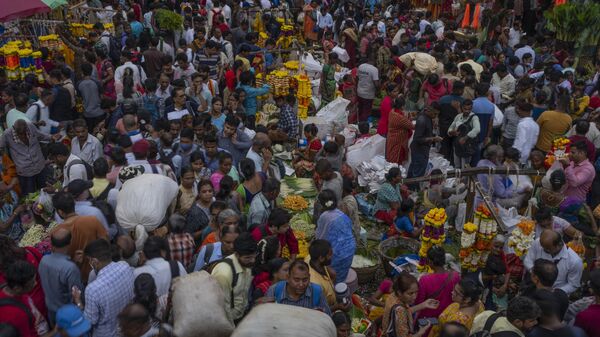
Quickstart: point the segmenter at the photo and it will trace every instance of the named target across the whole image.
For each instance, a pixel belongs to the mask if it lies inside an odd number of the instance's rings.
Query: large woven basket
[[[393,237],[395,238],[390,238],[383,241],[379,244],[378,249],[384,269],[387,275],[391,275],[393,268],[389,263],[392,262],[399,256],[391,256],[389,253],[390,250],[394,248],[399,248],[404,249],[409,252],[417,255],[420,248],[420,244],[417,240],[401,237]]]
[[[371,282],[374,278],[377,270],[380,267],[381,263],[381,259],[377,256],[376,255],[377,260],[377,264],[373,266],[368,267],[360,268],[353,267],[352,269],[354,269],[357,275],[358,283],[361,285]]]

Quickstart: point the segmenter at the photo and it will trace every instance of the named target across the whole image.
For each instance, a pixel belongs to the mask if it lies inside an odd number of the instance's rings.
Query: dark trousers
[[[244,124],[244,126],[252,130],[255,130],[256,116],[254,115],[250,116],[250,115],[245,116],[246,120]]]
[[[358,98],[358,121],[366,121],[371,114],[372,111],[373,99],[367,99],[359,97]]]
[[[22,176],[18,176],[19,183],[21,190],[22,195],[25,196],[30,193],[38,192],[41,188],[46,187],[46,183],[47,177],[49,173],[49,168],[45,167],[41,172],[33,176],[29,177]]]
[[[428,163],[429,155],[429,151],[420,151],[416,149],[411,148],[410,152],[411,156],[411,161],[408,170],[407,174],[407,178],[421,177],[425,175]],[[419,183],[414,184],[410,184],[409,187],[412,190],[418,189]]]
[[[106,117],[103,113],[103,115],[96,117],[90,117],[92,118],[84,117],[89,131],[89,133],[93,134],[94,130],[94,127],[100,123],[101,122],[105,120]]]
[[[481,157],[482,148],[482,144],[480,143],[479,145],[478,143],[475,151],[471,159],[470,165],[472,166],[470,167],[476,167],[478,162],[480,161]]]

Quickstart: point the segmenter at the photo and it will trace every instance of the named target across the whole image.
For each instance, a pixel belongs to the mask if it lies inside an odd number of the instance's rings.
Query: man
[[[473,111],[478,118],[480,123],[480,131],[476,150],[471,160],[471,166],[475,168],[481,157],[481,149],[490,143],[493,127],[493,122],[495,109],[495,105],[488,99],[489,84],[483,83],[479,83],[476,87],[476,93],[477,97],[473,102]]]
[[[203,246],[197,256],[193,270],[198,271],[203,269],[212,263],[222,259],[234,253],[234,245],[235,239],[239,236],[240,232],[239,226],[235,225],[224,225],[219,228],[219,241],[213,243],[209,243]]]
[[[249,303],[249,292],[253,277],[251,272],[256,260],[257,246],[250,233],[242,233],[234,240],[234,249],[235,253],[225,258],[213,268],[211,274],[220,286],[225,296],[225,301],[224,306],[227,317],[231,322],[236,323],[242,319],[245,313]]]
[[[540,259],[546,259],[552,261],[557,265],[558,271],[558,276],[553,286],[554,287],[562,290],[569,295],[575,291],[580,287],[581,277],[583,269],[583,263],[580,257],[572,250],[565,245],[560,234],[552,230],[544,230],[539,238],[534,241],[524,260],[524,265],[527,270],[532,270],[535,260]]]
[[[195,249],[195,243],[194,239],[190,233],[185,232],[186,218],[179,214],[172,214],[169,218],[168,226],[169,228],[169,234],[167,238],[169,245],[169,250],[171,259],[179,262],[186,267],[190,265]]]
[[[567,188],[564,193],[566,197],[571,197],[579,201],[584,202],[586,201],[588,192],[589,192],[595,176],[595,170],[594,165],[588,160],[588,148],[585,142],[581,141],[571,145],[570,155],[569,153],[570,160],[567,158],[558,159],[563,166],[566,178]]]
[[[441,107],[438,102],[435,102],[424,109],[423,113],[420,113],[416,120],[415,131],[413,135],[413,140],[410,146],[411,162],[408,171],[408,178],[419,177],[424,176],[425,174],[428,163],[430,149],[432,144],[442,141],[442,137],[433,135],[433,121],[437,116]]]
[[[330,267],[332,259],[333,253],[330,243],[326,240],[314,240],[310,245],[309,250],[310,260],[309,264],[310,282],[318,285],[322,288],[323,294],[325,297],[328,305],[335,311],[334,306],[336,303],[336,297],[334,287],[334,283],[336,275],[335,270]]]
[[[328,159],[323,158],[318,160],[315,166],[315,172],[321,177],[322,181],[322,185],[320,191],[327,189],[333,191],[336,197],[336,202],[341,203],[343,195],[343,179],[340,172],[334,170],[333,166]],[[315,206],[320,208],[320,204]]]
[[[568,134],[571,144],[578,143],[576,142],[582,141],[586,143],[588,154],[588,158],[590,163],[594,163],[596,158],[596,148],[594,144],[588,137],[588,135],[591,129],[591,125],[596,124],[590,122],[586,120],[580,119],[575,124],[575,125]]]
[[[50,117],[49,106],[53,103],[54,99],[53,92],[49,89],[44,89],[41,93],[40,97],[37,101],[30,105],[26,112],[27,118],[32,121],[32,123],[38,127],[39,131],[46,134],[50,134],[53,127],[58,128],[61,123],[51,120]]]
[[[280,182],[273,178],[268,178],[263,184],[261,192],[254,197],[250,205],[247,223],[248,227],[248,231],[252,231],[253,229],[266,223],[273,208],[276,200],[280,192]]]
[[[48,158],[56,164],[60,168],[63,170],[63,187],[66,187],[71,181],[79,179],[86,180],[92,180],[93,178],[91,166],[87,166],[83,160],[70,152],[67,146],[61,143],[54,143],[50,145],[48,152]]]
[[[206,166],[213,172],[219,169],[219,154],[222,152],[227,152],[227,151],[218,147],[218,141],[216,135],[212,134],[207,134],[203,140],[203,148],[200,148],[200,152],[202,152],[206,161]]]
[[[176,261],[172,260],[167,261],[166,258],[169,254],[170,249],[168,241],[164,238],[156,236],[151,236],[145,241],[143,248],[143,252],[145,259],[145,264],[134,269],[134,276],[136,277],[144,273],[150,274],[154,279],[156,286],[156,291],[158,298],[166,300],[173,280],[177,277],[187,275],[185,268],[182,264]]]
[[[515,48],[514,56],[518,57],[521,63],[524,63],[526,60],[526,55],[529,54],[530,59],[531,57],[530,65],[532,68],[536,65],[535,64],[536,55],[535,50],[530,46],[533,45],[535,41],[533,37],[529,36],[528,36],[524,45],[519,46],[515,46],[516,50]]]
[[[515,67],[514,72],[516,79],[520,79],[527,75],[533,68],[533,63],[534,61],[531,53],[524,53],[521,59],[521,63],[520,63]]]
[[[52,196],[53,205],[58,215],[63,219],[63,223],[57,225],[51,234],[62,229],[68,230],[71,234],[71,240],[67,251],[72,261],[76,261],[81,273],[81,277],[84,283],[87,282],[88,276],[91,269],[87,260],[80,261],[80,254],[87,244],[93,241],[101,238],[108,239],[108,233],[97,218],[92,216],[78,216],[75,212],[75,202],[72,196],[66,192],[58,192]]]
[[[225,120],[225,123],[222,131],[217,131],[218,142],[218,146],[228,151],[233,156],[233,164],[236,168],[240,161],[246,154],[249,148],[253,147],[253,142],[247,134],[238,129],[240,122],[238,118],[233,115],[228,115]],[[253,160],[262,160],[262,158],[254,156]],[[260,169],[262,172],[262,167]]]
[[[135,159],[132,161],[128,161],[129,165],[124,168],[131,167],[140,167],[143,174],[159,174],[166,175],[158,164],[150,164],[147,159],[148,151],[150,146],[148,141],[144,139],[135,142],[132,147],[133,154]],[[122,185],[122,182],[117,179],[115,187],[119,189]]]
[[[331,316],[331,311],[327,303],[326,298],[320,285],[310,282],[310,276],[309,267],[304,261],[296,260],[291,263],[288,274],[288,280],[279,282],[271,286],[264,297],[275,299],[275,303],[292,305],[312,309],[317,309]]]
[[[563,95],[558,95],[556,106],[554,110],[547,110],[542,113],[536,121],[540,128],[540,133],[535,147],[545,153],[551,150],[553,140],[557,137],[564,135],[571,127],[572,120],[571,116],[567,113],[569,111],[570,97],[567,93]]]
[[[69,337],[86,337],[91,329],[91,322],[87,319],[85,317],[82,311],[75,305],[71,304],[68,304],[61,307],[56,314],[56,329],[58,333],[58,336]]]
[[[219,74],[220,70],[223,66],[223,62],[221,58],[220,46],[217,42],[212,40],[208,40],[205,45],[202,51],[197,52],[194,57],[193,64],[196,69],[200,69],[200,67],[205,66],[209,66],[209,78],[217,81]]]
[[[94,136],[88,133],[88,126],[85,120],[81,119],[77,119],[72,123],[76,137],[71,140],[71,153],[90,165],[93,165],[94,161],[104,156],[102,143]],[[90,180],[94,177],[88,177]]]
[[[28,96],[23,93],[19,93],[14,99],[15,107],[8,112],[6,116],[6,122],[7,128],[12,128],[14,124],[17,120],[23,120],[28,123],[32,123],[25,113],[27,110],[28,100]]]
[[[522,295],[532,298],[537,290],[544,289],[553,292],[559,302],[560,308],[560,317],[563,318],[569,306],[569,297],[562,289],[552,289],[558,277],[558,268],[552,261],[544,259],[538,259],[534,261],[534,265],[531,271],[531,279],[532,287],[521,289],[523,290]]]
[[[141,87],[143,83],[147,78],[146,74],[142,68],[142,67],[133,63],[135,56],[129,51],[124,51],[121,56],[128,60],[122,65],[116,68],[114,75],[115,82],[122,84],[123,76],[125,72],[125,69],[129,68],[133,73],[134,87]]]
[[[149,48],[143,52],[144,68],[147,74],[148,78],[157,79],[161,73],[162,65],[162,58],[164,54],[157,49],[159,42],[160,42],[158,36],[153,36],[150,41]]]
[[[507,68],[505,64],[500,64],[496,67],[496,71],[493,75],[491,85],[498,87],[501,95],[500,103],[507,103],[511,101],[514,94],[515,94],[516,82],[515,78],[509,73]]]
[[[498,315],[491,327],[489,331],[492,336],[501,333],[505,336],[523,337],[535,326],[540,315],[541,311],[537,303],[528,297],[519,296],[512,299],[509,303],[506,312],[506,317]],[[471,335],[476,334],[484,330],[486,323],[496,314],[492,311],[484,311],[475,317],[471,331]]]
[[[90,190],[93,186],[93,182],[91,181],[77,179],[70,182],[64,190],[66,192],[71,194],[75,201],[75,212],[81,216],[94,216],[104,227],[109,234],[109,238],[114,238],[118,233],[118,228],[112,226],[107,221],[106,217],[98,207],[94,206],[90,200],[91,195]],[[59,224],[63,220],[57,217],[56,219]]]
[[[539,132],[539,125],[535,122],[531,116],[531,114],[533,107],[530,103],[523,102],[516,106],[516,112],[520,119],[517,125],[516,133],[512,147],[520,151],[520,164],[526,164],[532,149],[534,148],[538,138]]]
[[[251,232],[253,238],[257,242],[270,236],[277,236],[280,243],[280,249],[287,247],[290,255],[290,259],[294,260],[299,252],[298,247],[298,242],[289,224],[291,217],[289,213],[284,208],[274,208],[270,213],[267,222],[254,228]]]
[[[458,80],[453,83],[452,89],[452,93],[441,97],[439,101],[440,107],[440,112],[438,118],[439,133],[442,137],[440,153],[449,161],[453,161],[453,150],[452,139],[448,134],[448,129],[454,120],[457,114],[461,111],[460,107],[465,98],[462,97],[464,90],[464,83]]]
[[[248,151],[245,157],[254,160],[256,172],[262,172],[267,173],[269,168],[270,162],[272,158],[271,145],[271,141],[267,134],[258,131],[253,140],[252,147]]]
[[[0,301],[8,303],[0,306],[0,322],[12,325],[18,332],[18,336],[25,337],[39,337],[36,328],[35,319],[32,312],[31,304],[27,301],[28,297],[26,294],[30,292],[34,287],[36,283],[36,271],[35,266],[25,260],[18,259],[7,265],[4,272],[6,283],[4,287],[0,289]]]
[[[493,288],[494,280],[502,276],[506,277],[507,270],[504,261],[499,257],[494,255],[490,255],[487,260],[484,268],[476,272],[466,274],[462,277],[472,280],[485,289],[482,294],[482,300],[487,310],[497,310],[493,300]]]
[[[100,94],[103,90],[101,84],[91,78],[93,69],[92,63],[83,63],[81,66],[82,73],[84,77],[77,86],[79,92],[83,101],[84,113],[83,115],[87,124],[88,129],[93,130],[96,125],[103,121],[105,117],[105,113],[101,107],[101,96]]]
[[[49,141],[52,139],[49,135],[39,132],[35,126],[23,120],[18,120],[13,127],[6,130],[0,137],[0,148],[9,153],[11,158],[15,165],[21,191],[23,196],[35,192],[46,186],[47,171],[44,156],[41,149],[40,141]]]
[[[563,336],[565,337],[586,336],[586,335],[579,327],[570,326],[563,322],[560,316],[560,308],[559,303],[555,295],[549,290],[542,289],[536,291],[533,298],[540,308],[541,310],[541,314],[538,320],[538,325],[531,330],[527,337]]]
[[[247,19],[243,19],[241,22],[239,27],[233,28],[231,32],[232,32],[234,48],[237,50],[239,46],[240,46],[244,43],[245,39],[246,36],[249,31],[249,23]]]
[[[55,325],[55,317],[58,310],[63,306],[72,303],[71,292],[73,285],[83,290],[83,285],[79,269],[75,263],[70,260],[69,251],[72,235],[67,229],[62,228],[53,232],[51,236],[51,249],[52,253],[42,258],[38,267],[38,271],[44,292],[45,296],[45,300],[48,310],[48,317],[51,325]]]
[[[89,263],[97,275],[96,279],[87,286],[85,290],[85,302],[84,317],[90,321],[92,325],[92,332],[91,337],[114,337],[119,336],[117,320],[118,314],[134,299],[133,287],[135,279],[133,270],[125,261],[113,262],[111,259],[111,244],[105,239],[99,239],[89,243],[85,248],[85,256],[89,259]],[[83,308],[81,297],[81,291],[73,291],[74,302],[78,307]]]
[[[367,120],[371,113],[373,101],[375,97],[375,94],[380,85],[379,80],[379,70],[375,67],[373,58],[368,58],[367,62],[360,64],[357,71],[358,82],[357,85],[358,109],[358,122]]]
[[[185,128],[180,132],[179,141],[175,143],[171,146],[172,150],[172,161],[176,171],[176,174],[179,178],[181,171],[181,169],[190,166],[190,158],[192,154],[198,150],[198,146],[194,142],[194,134],[193,129],[189,128]]]
[[[63,87],[61,69],[53,69],[48,76],[49,80],[48,81],[52,88],[54,99],[49,108],[50,116],[51,119],[57,122],[69,121],[73,119],[73,110],[71,104],[71,94],[67,89]]]

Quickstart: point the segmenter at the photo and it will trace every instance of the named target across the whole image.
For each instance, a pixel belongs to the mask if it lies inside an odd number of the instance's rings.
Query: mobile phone
[[[437,318],[433,318],[433,317],[431,318],[423,318],[418,320],[418,325],[421,326],[426,326],[429,322],[431,325],[435,325],[439,324],[439,322]]]

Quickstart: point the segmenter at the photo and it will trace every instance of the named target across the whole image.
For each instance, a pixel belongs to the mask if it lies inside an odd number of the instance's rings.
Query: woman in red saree
[[[343,44],[344,48],[348,54],[349,58],[348,62],[346,62],[346,67],[351,69],[357,66],[357,55],[356,57],[358,46],[358,35],[353,25],[353,21],[347,22],[350,20],[346,20],[345,27],[342,34]]]
[[[412,122],[402,110],[404,103],[404,98],[398,96],[394,101],[392,110],[389,115],[387,139],[386,140],[386,159],[388,162],[401,164],[407,160],[409,152],[408,142],[413,132],[414,126]]]

